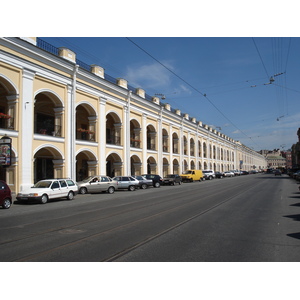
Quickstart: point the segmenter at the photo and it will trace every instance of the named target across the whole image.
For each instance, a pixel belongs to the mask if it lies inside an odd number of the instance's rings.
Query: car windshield
[[[184,171],[183,174],[192,174],[192,171]]]
[[[168,175],[166,177],[170,178],[174,178],[176,176],[173,174],[166,174]]]
[[[52,182],[53,181],[39,181],[41,182],[37,182],[33,187],[34,188],[49,188]]]
[[[93,178],[93,176],[90,176],[82,180],[84,182],[88,182],[92,180]]]

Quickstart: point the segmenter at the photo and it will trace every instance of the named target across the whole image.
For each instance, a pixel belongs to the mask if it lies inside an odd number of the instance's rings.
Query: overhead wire
[[[125,38],[138,48],[149,56],[163,67],[166,69],[175,76],[182,81],[192,89],[203,96],[225,119],[231,124],[241,133],[259,147],[252,139],[251,137],[250,137],[245,133],[230,120],[207,96],[205,93],[203,93],[188,82],[160,61],[136,43],[131,39],[127,37]]]
[[[252,40],[259,56],[262,64],[266,73],[267,77],[270,78],[269,74],[267,70],[261,55],[256,43],[253,37],[252,36]]]

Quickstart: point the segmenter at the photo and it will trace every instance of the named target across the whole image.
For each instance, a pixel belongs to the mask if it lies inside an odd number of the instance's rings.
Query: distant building
[[[285,156],[286,160],[286,167],[287,169],[291,169],[292,167],[292,153],[291,149],[290,149],[286,151],[283,156]]]
[[[292,168],[300,168],[300,129],[299,127],[297,133],[298,137],[298,141],[297,143],[292,145],[292,150],[291,148],[292,156]]]
[[[286,168],[287,168],[287,164],[286,159],[282,154],[283,153],[279,150],[281,149],[274,149],[273,151],[267,150],[261,150],[259,153],[265,156],[267,160],[267,164],[269,168],[275,168],[273,169],[281,168],[279,169]]]

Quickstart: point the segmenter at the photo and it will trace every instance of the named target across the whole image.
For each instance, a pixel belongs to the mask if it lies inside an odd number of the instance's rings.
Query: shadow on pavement
[[[291,218],[295,221],[300,221],[300,214],[297,214],[293,215],[289,215],[283,217]]]
[[[300,239],[300,232],[296,233],[287,234],[287,236],[298,239]]]

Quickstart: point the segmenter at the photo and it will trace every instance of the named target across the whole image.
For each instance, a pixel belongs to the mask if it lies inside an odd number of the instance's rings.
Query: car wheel
[[[141,187],[141,189],[147,189],[147,184],[142,184]]]
[[[155,188],[159,188],[160,187],[160,183],[159,182],[155,182],[154,186]]]
[[[80,188],[80,192],[79,190],[80,194],[86,194],[87,193],[87,189],[84,187]]]
[[[71,191],[70,191],[67,197],[68,200],[73,200],[74,198],[74,193]]]
[[[128,187],[129,192],[130,191],[134,191],[135,190],[135,186],[132,185]]]
[[[42,197],[40,201],[41,204],[46,204],[48,201],[48,197],[45,193],[43,196],[42,194]]]
[[[182,183],[182,181],[179,181],[178,184],[181,185]]]
[[[9,209],[11,205],[11,203],[10,199],[6,198],[8,199],[5,199],[2,205],[3,208],[5,209]]]
[[[113,194],[115,190],[115,188],[111,186],[112,187],[109,187],[107,191],[109,194]]]
[[[212,176],[209,176],[209,180],[212,180],[213,179]]]

